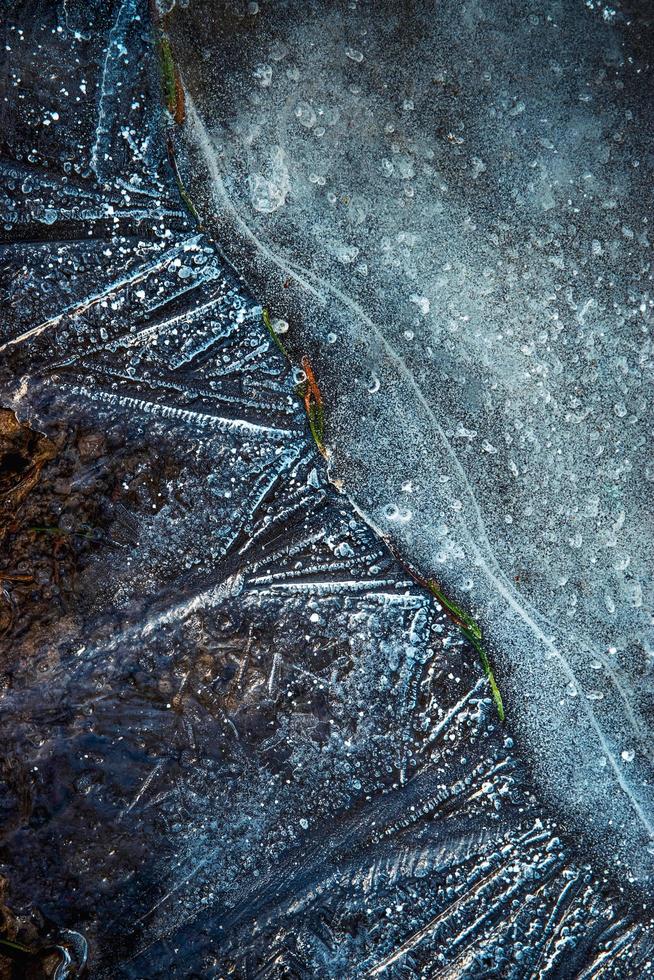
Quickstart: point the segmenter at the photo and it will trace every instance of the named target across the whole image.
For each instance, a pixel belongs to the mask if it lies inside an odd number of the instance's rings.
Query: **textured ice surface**
[[[507,728],[499,726],[475,654],[327,478],[294,392],[292,374],[261,325],[260,308],[182,207],[167,152],[148,7],[137,1],[78,3],[4,5],[0,193],[2,211],[0,379],[3,403],[46,433],[57,450],[2,539],[3,604],[16,612],[3,646],[0,710],[2,875],[9,881],[8,904],[47,936],[66,943],[79,966],[87,937],[91,976],[144,978],[457,977],[642,977],[650,974],[651,930],[644,897],[591,865],[560,817],[541,804],[542,779],[533,780],[520,758],[529,742],[514,743],[515,696]],[[36,511],[53,534],[52,554],[44,537],[38,570],[23,547]],[[91,530],[78,522],[90,513],[96,526],[83,560],[74,557]],[[34,575],[28,588],[4,574]]]
[[[653,868],[654,790],[652,783],[652,541],[651,384],[652,33],[646,6],[537,2],[302,3],[247,5],[197,0],[170,18],[175,51],[190,98],[184,134],[197,204],[237,267],[258,284],[275,313],[290,321],[289,346],[309,346],[327,395],[332,473],[370,521],[473,611],[489,637],[511,720],[544,793],[594,840],[609,861],[625,863],[628,875],[648,880]]]

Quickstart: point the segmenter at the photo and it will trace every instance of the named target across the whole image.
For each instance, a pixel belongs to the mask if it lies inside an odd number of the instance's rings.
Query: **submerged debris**
[[[154,514],[164,505],[167,498],[164,480],[172,474],[171,463],[153,458],[149,445],[129,446],[117,430],[105,433],[76,421],[50,420],[47,437],[16,418],[15,413],[0,408],[0,635],[5,637],[8,649],[19,635],[26,639],[42,622],[55,622],[79,597],[81,572],[102,550],[113,553],[125,547],[122,515]]]
[[[43,929],[43,923],[38,914],[28,915],[16,913],[7,903],[8,886],[5,880],[0,878],[0,979],[19,977],[28,980],[71,980],[83,976],[88,956],[88,947],[82,935],[72,930],[61,929],[53,937],[51,929]]]
[[[37,432],[26,423],[20,422],[12,410],[1,408],[0,413],[0,541],[4,537],[18,509],[38,481],[43,465],[57,454],[53,443],[45,436]]]

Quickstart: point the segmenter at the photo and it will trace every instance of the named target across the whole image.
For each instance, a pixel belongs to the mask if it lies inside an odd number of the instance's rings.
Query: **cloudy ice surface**
[[[172,14],[170,29],[187,93],[184,170],[201,215],[274,315],[291,324],[284,340],[296,356],[308,349],[325,395],[331,473],[371,524],[395,543],[406,560],[438,581],[483,627],[511,724],[542,792],[603,854],[640,880],[651,877],[653,857],[651,559],[651,320],[652,117],[646,29],[633,11],[599,3],[338,3],[221,4],[196,1]]]

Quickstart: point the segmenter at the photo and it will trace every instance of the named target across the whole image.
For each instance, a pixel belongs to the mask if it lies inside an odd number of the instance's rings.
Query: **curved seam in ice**
[[[477,556],[489,582],[559,662],[569,680],[579,687],[575,673],[565,657],[543,631],[535,619],[543,619],[534,609],[530,615],[528,603],[523,599],[523,605],[513,594],[515,590],[508,585],[489,543],[478,504],[461,464],[425,397],[417,381],[401,357],[357,303],[330,283],[320,280],[305,269],[298,270],[283,257],[278,255],[256,236],[239,213],[227,193],[206,128],[197,112],[193,99],[186,89],[187,120],[195,132],[199,146],[210,174],[213,188],[217,189],[243,232],[268,259],[292,277],[324,305],[328,303],[325,295],[308,280],[313,279],[334,295],[369,327],[401,374],[414,389],[420,403],[433,423],[469,497],[475,513],[480,537],[487,553],[486,558],[464,524],[463,531],[473,551]],[[598,737],[601,747],[613,770],[619,785],[629,800],[635,813],[650,837],[654,838],[654,828],[648,819],[634,793],[624,778],[616,759],[607,742],[592,707],[585,699],[582,708]],[[364,520],[383,538],[383,532],[352,502]]]

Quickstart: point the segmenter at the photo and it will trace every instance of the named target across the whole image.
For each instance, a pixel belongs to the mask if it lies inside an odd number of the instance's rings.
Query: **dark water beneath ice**
[[[86,955],[92,977],[548,976],[648,976],[651,945],[647,890],[622,891],[648,860],[626,796],[589,764],[592,731],[584,705],[592,704],[610,746],[635,752],[618,770],[640,792],[642,738],[624,742],[606,663],[598,674],[610,725],[586,693],[558,696],[560,663],[544,661],[514,597],[540,595],[567,555],[553,547],[526,569],[492,563],[499,536],[487,514],[498,488],[477,464],[485,393],[476,359],[485,337],[472,337],[464,369],[454,341],[445,360],[427,360],[428,332],[438,331],[435,279],[416,288],[399,332],[414,331],[413,345],[382,359],[391,321],[353,292],[366,221],[394,222],[371,166],[354,175],[378,200],[343,203],[350,238],[336,241],[328,221],[310,238],[311,196],[291,168],[309,159],[296,135],[317,140],[318,104],[297,114],[294,85],[323,80],[335,42],[335,14],[325,14],[321,33],[293,7],[267,8],[230,23],[235,56],[207,59],[211,90],[201,88],[202,45],[228,43],[203,4],[179,10],[165,23],[188,94],[182,132],[164,116],[149,7],[135,0],[98,3],[8,4],[3,12],[0,290],[0,381],[4,408],[2,434],[2,787],[0,827],[7,911],[3,935],[36,951],[15,968],[51,977],[66,950],[65,976],[80,975]],[[508,722],[500,726],[475,651],[393,556],[371,523],[427,568],[444,552],[442,581],[466,597],[485,628],[507,704]],[[291,372],[262,325],[260,303],[267,301],[277,319],[285,314],[290,350],[311,353],[328,405],[329,472],[310,435]],[[201,230],[182,202],[169,148],[198,208],[216,188],[186,167],[181,137],[208,135],[211,162],[225,118],[239,127],[220,166],[233,182],[237,215],[216,198]],[[275,125],[279,77],[289,85],[289,198],[277,172],[232,165],[243,148],[238,96],[250,101],[251,125]],[[246,224],[272,218],[312,273],[277,272],[274,261],[239,251],[244,187],[258,201]],[[375,34],[371,25],[333,76],[368,115]],[[581,608],[578,624],[552,590],[550,617],[567,625],[560,637],[609,635],[592,594],[568,586]],[[642,654],[620,646],[607,656],[642,736]],[[489,147],[475,154],[487,169],[463,156],[454,112],[441,145],[464,157],[432,162],[454,188],[459,163],[483,181],[498,168]],[[584,811],[608,796],[621,825],[610,839],[619,869],[592,845]],[[429,253],[408,238],[390,248],[390,307],[402,297],[413,251],[418,265]],[[620,217],[634,232],[617,258],[639,255],[635,183],[621,192]],[[584,750],[583,767],[550,768],[566,725]],[[431,497],[417,422],[428,411],[430,447],[442,479]],[[333,153],[359,154],[349,101],[333,124],[345,126]],[[475,435],[454,436],[443,416],[458,404],[474,415]],[[406,392],[419,382],[418,362],[440,374],[424,405]],[[420,195],[419,179],[391,148],[392,178]],[[592,36],[622,37],[600,10],[583,13]],[[314,32],[315,51],[281,52],[295,29]],[[380,333],[368,335],[335,290],[355,298]],[[636,493],[615,533],[614,552],[631,540]],[[614,598],[619,629],[640,629],[638,606],[628,615]],[[504,546],[526,549],[524,514]],[[437,550],[429,546],[437,507],[446,510]],[[285,12],[269,50],[265,18]],[[437,99],[459,98],[446,71]],[[521,78],[507,95],[507,115],[527,83]],[[447,269],[442,289],[452,298],[461,287]],[[550,459],[544,448],[533,464],[546,479]],[[392,11],[379,8],[375,31],[393,23]],[[225,262],[225,250],[248,277],[250,289]],[[624,137],[613,173],[632,158]],[[640,382],[625,348],[629,391]],[[380,101],[389,69],[377,59]],[[488,528],[487,545],[480,535],[473,498]],[[379,288],[382,267],[369,261],[369,279]],[[579,571],[590,553],[585,543],[572,564]],[[430,64],[431,46],[423,41],[419,65]],[[443,437],[432,426],[438,398]],[[397,442],[399,412],[409,436]],[[508,290],[504,271],[489,285]],[[263,130],[252,153],[271,144]],[[569,807],[560,806],[566,772]],[[624,843],[636,840],[626,868]],[[344,478],[347,496],[328,479]]]

